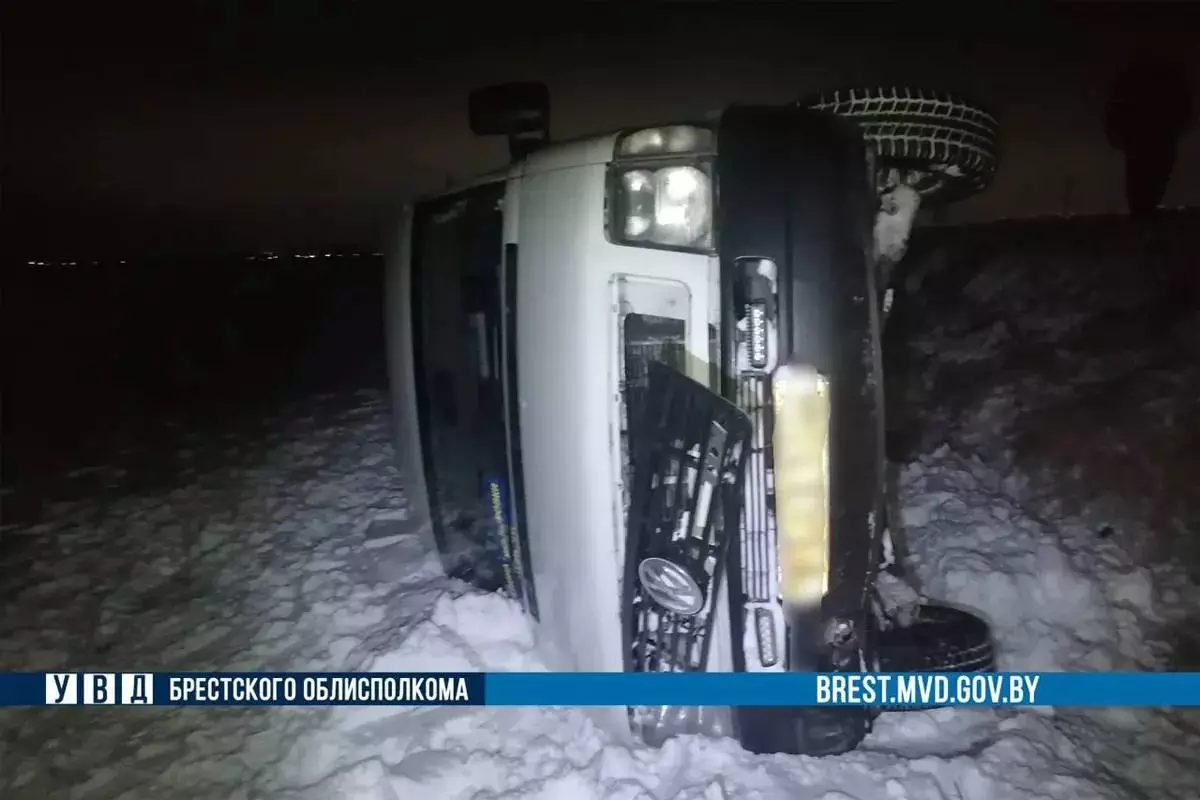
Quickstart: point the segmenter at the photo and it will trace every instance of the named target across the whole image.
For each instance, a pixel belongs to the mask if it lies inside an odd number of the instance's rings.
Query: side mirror
[[[468,103],[469,123],[472,132],[478,135],[504,135],[508,137],[510,152],[513,159],[519,159],[549,143],[549,123],[550,101],[548,88],[544,84],[533,82],[517,82],[482,87],[471,92]]]

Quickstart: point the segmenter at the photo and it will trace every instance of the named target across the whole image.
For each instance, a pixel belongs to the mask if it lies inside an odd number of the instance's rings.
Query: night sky
[[[1182,3],[1155,10],[1089,7],[1038,15],[1011,12],[989,21],[982,8],[914,20],[890,5],[850,3],[838,9],[798,3],[768,10],[731,9],[745,4],[671,4],[673,13],[647,13],[643,4],[559,3],[551,20],[541,4],[458,4],[454,14],[404,11],[408,4],[278,2],[279,11],[246,13],[247,3],[171,1],[151,10],[128,4],[81,11],[72,4],[7,15],[4,39],[3,212],[6,255],[91,255],[285,248],[332,244],[378,249],[398,206],[414,193],[438,190],[450,179],[499,165],[506,155],[503,141],[475,139],[466,128],[466,92],[479,84],[518,79],[544,80],[553,92],[552,134],[559,137],[701,113],[734,101],[788,101],[814,89],[855,84],[914,84],[967,92],[1000,112],[1006,131],[1006,157],[993,190],[952,210],[954,220],[1121,209],[1121,157],[1103,141],[1102,116],[1107,86],[1124,58],[1141,43],[1191,59],[1196,81],[1195,10]],[[1167,204],[1200,204],[1200,145],[1195,129],[1184,142]]]

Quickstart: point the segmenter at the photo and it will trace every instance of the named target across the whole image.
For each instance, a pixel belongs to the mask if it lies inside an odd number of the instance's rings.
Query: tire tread
[[[875,87],[852,89],[836,89],[815,94],[801,101],[803,106],[836,115],[854,122],[886,168],[888,161],[920,165],[924,169],[942,172],[937,178],[919,187],[924,202],[951,202],[982,191],[993,181],[1000,159],[999,122],[989,110],[960,94],[902,87]],[[945,174],[950,167],[959,171],[961,176]]]

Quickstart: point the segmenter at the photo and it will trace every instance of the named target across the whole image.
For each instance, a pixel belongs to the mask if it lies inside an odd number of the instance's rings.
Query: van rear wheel
[[[842,754],[856,749],[869,731],[875,714],[873,710],[859,707],[816,708],[812,707],[740,707],[737,714],[738,738],[743,747],[750,752],[758,754],[786,753],[796,755],[824,756]]]
[[[995,670],[995,655],[989,626],[983,619],[970,612],[947,605],[924,603],[917,607],[910,624],[877,631],[876,645],[877,669],[882,672],[991,672]]]

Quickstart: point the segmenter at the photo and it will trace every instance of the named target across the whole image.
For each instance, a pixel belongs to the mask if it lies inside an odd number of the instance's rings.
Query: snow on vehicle
[[[886,268],[901,256],[918,206],[962,197],[985,188],[996,168],[996,123],[989,113],[955,96],[892,89],[829,93],[789,106],[730,106],[716,120],[625,130],[568,142],[549,143],[549,96],[540,84],[507,84],[475,91],[469,109],[475,133],[508,135],[513,159],[508,168],[407,208],[388,275],[389,358],[399,454],[412,486],[412,511],[428,528],[449,573],[515,598],[535,618],[561,669],[586,671],[991,670],[993,665],[988,625],[964,611],[922,601],[900,614],[877,592],[877,576],[887,553],[880,334]],[[620,708],[611,717],[651,742],[688,731],[728,732],[753,751],[824,754],[852,749],[867,732],[876,710],[779,708]]]

